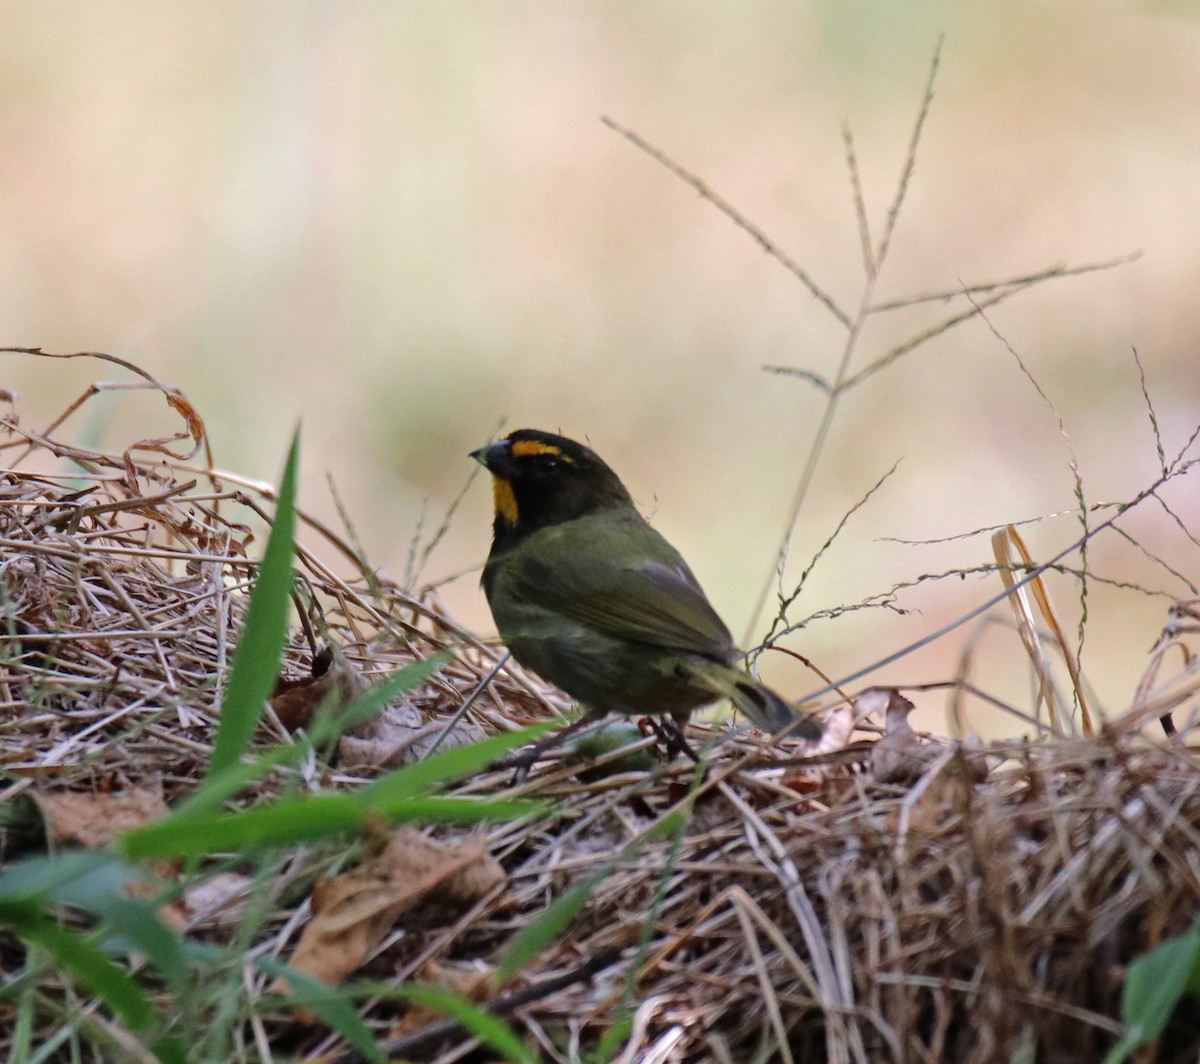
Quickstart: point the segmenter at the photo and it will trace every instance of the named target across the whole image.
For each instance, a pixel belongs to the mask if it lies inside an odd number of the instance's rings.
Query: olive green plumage
[[[492,473],[495,503],[492,548],[481,580],[500,635],[517,660],[560,688],[598,717],[607,713],[668,714],[682,721],[694,709],[726,696],[762,729],[774,732],[799,719],[791,733],[811,738],[820,735],[819,724],[735,666],[740,656],[730,634],[679,553],[643,519],[617,475],[590,449],[558,435],[523,429],[472,454]]]

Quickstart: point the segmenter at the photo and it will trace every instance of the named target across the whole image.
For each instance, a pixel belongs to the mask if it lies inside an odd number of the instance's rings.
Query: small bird
[[[482,575],[482,585],[501,637],[517,661],[554,684],[585,707],[584,723],[612,713],[670,715],[681,729],[692,710],[725,697],[764,731],[775,733],[792,724],[791,735],[818,738],[821,725],[735,665],[741,654],[683,558],[639,513],[621,480],[592,450],[566,437],[524,428],[470,454],[492,473],[494,502],[493,544]]]

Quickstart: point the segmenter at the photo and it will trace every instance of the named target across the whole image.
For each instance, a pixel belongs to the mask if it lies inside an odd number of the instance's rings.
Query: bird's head
[[[566,437],[531,429],[520,429],[470,454],[493,474],[494,528],[497,543],[514,540],[540,528],[559,523],[608,507],[632,505],[629,494],[615,473],[589,448]]]

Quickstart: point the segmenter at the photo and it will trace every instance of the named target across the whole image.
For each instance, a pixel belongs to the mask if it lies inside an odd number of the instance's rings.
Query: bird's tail
[[[822,735],[822,727],[816,719],[745,673],[731,667],[713,666],[704,669],[704,675],[717,691],[731,700],[736,709],[764,731],[774,734],[790,726],[789,735],[798,738],[815,740]]]

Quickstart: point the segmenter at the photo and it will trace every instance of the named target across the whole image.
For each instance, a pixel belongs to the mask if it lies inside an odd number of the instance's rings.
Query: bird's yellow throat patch
[[[497,475],[493,475],[493,493],[495,514],[510,526],[515,526],[518,518],[518,509],[512,486],[510,481]]]
[[[574,461],[570,457],[564,454],[560,448],[554,445],[534,440],[520,440],[512,442],[510,452],[513,458],[530,457],[541,455],[552,455],[568,462]]]

